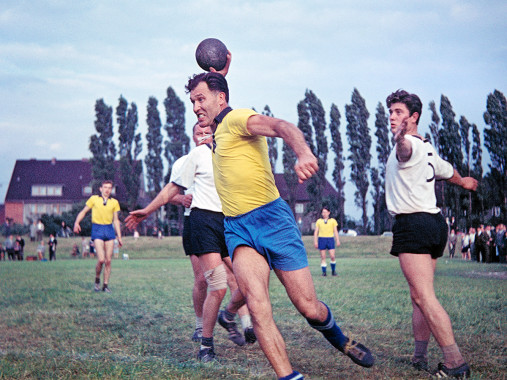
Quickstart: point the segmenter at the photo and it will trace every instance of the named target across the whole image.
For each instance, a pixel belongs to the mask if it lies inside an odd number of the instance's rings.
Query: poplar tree
[[[328,148],[325,133],[326,124],[325,119],[325,112],[321,102],[311,90],[306,90],[305,97],[298,105],[298,115],[299,117],[298,126],[303,132],[306,141],[310,148],[317,159],[319,167],[319,171],[308,181],[307,190],[311,199],[307,212],[312,213],[318,213],[322,205],[322,195],[326,182],[327,160]],[[315,132],[315,143],[313,136]]]
[[[190,144],[190,140],[185,131],[185,108],[184,104],[176,94],[172,87],[168,87],[167,92],[167,96],[164,101],[164,104],[166,112],[166,121],[164,128],[168,135],[168,139],[165,143],[165,149],[164,154],[168,163],[168,171],[165,180],[166,184],[169,180],[173,163],[179,158],[189,152]]]
[[[475,224],[483,222],[484,213],[483,190],[484,185],[483,184],[482,149],[480,132],[475,124],[472,124],[472,151],[471,155],[472,159],[471,166],[471,176],[479,181],[479,185],[476,192],[472,192],[472,204],[473,216]]]
[[[484,114],[484,120],[488,127],[484,129],[484,144],[489,152],[491,160],[491,172],[494,177],[498,179],[497,185],[498,189],[499,204],[498,205],[501,209],[501,215],[504,219],[507,215],[507,102],[503,92],[496,90],[488,95],[486,106],[487,110]]]
[[[155,97],[150,97],[148,101],[147,110],[147,120],[148,130],[146,135],[147,145],[147,153],[145,157],[145,162],[147,174],[147,188],[153,197],[154,196],[159,193],[162,187],[163,175],[162,150],[162,143],[161,124],[160,115],[157,107],[159,103]]]
[[[95,106],[96,119],[94,123],[97,133],[90,137],[89,148],[92,154],[91,162],[92,166],[92,187],[94,191],[98,190],[103,180],[114,180],[115,169],[114,164],[116,153],[116,149],[113,140],[113,133],[112,108],[105,103],[103,99],[97,99]]]
[[[283,165],[283,174],[287,187],[288,193],[288,197],[287,202],[295,216],[296,193],[298,184],[298,177],[294,169],[297,159],[296,155],[290,146],[284,141],[282,149],[283,159],[282,157]]]
[[[141,187],[142,175],[142,163],[138,158],[142,150],[141,137],[140,133],[135,134],[138,126],[138,113],[136,103],[132,103],[129,109],[128,104],[124,97],[120,95],[119,104],[116,110],[119,136],[120,173],[122,181],[126,188],[127,196],[127,202],[129,209],[133,209],[137,207],[139,192]]]
[[[357,89],[354,88],[351,98],[351,104],[345,106],[345,110],[347,122],[347,127],[346,132],[350,148],[350,154],[348,158],[351,162],[351,179],[357,189],[354,195],[355,204],[362,209],[362,213],[363,233],[367,233],[368,229],[367,203],[367,196],[369,184],[368,175],[370,168],[371,156],[370,152],[371,144],[371,138],[368,123],[369,114],[364,100]]]
[[[375,128],[375,135],[377,138],[377,145],[376,147],[378,163],[378,170],[376,174],[372,171],[371,175],[373,191],[372,191],[374,214],[374,228],[376,234],[380,234],[382,231],[391,229],[391,220],[388,213],[385,198],[385,185],[386,165],[392,148],[389,137],[390,133],[389,124],[389,119],[386,113],[384,106],[379,102],[376,109]]]
[[[433,140],[433,145],[439,154],[440,154],[440,147],[439,130],[440,118],[436,109],[436,105],[434,101],[433,100],[429,102],[429,107],[431,114],[431,119],[432,121],[429,127]]]
[[[343,147],[340,129],[341,120],[341,115],[337,106],[333,103],[331,106],[329,127],[332,141],[331,146],[335,154],[334,163],[334,167],[332,175],[338,195],[337,204],[337,217],[339,226],[343,228],[345,221],[345,213],[344,209],[345,199],[345,192],[344,190],[346,181],[344,175],[344,163],[345,159],[343,155]]]

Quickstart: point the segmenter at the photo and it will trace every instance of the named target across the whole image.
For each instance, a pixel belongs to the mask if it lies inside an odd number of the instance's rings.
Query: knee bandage
[[[215,268],[205,272],[204,276],[208,285],[208,289],[211,291],[215,291],[227,288],[227,275],[226,270],[224,264],[221,264]]]

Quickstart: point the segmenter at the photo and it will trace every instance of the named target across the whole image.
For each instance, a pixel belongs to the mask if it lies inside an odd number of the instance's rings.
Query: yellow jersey
[[[112,198],[108,198],[105,206],[103,197],[98,195],[93,195],[87,200],[86,204],[92,211],[92,223],[97,224],[104,225],[108,225],[113,223],[113,219],[114,213],[120,211],[120,207],[119,203],[116,199]]]
[[[213,165],[215,185],[221,201],[224,216],[238,216],[275,200],[279,197],[269,159],[267,140],[264,136],[250,134],[247,129],[247,122],[250,117],[257,114],[254,110],[246,109],[232,110],[229,106],[216,117],[217,127],[214,134],[213,153]]]
[[[323,218],[319,218],[316,223],[316,227],[318,228],[318,237],[334,237],[334,228],[338,226],[338,225],[337,221],[333,218],[329,218],[326,222]]]

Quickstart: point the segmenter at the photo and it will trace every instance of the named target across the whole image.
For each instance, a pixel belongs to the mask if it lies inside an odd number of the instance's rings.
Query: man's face
[[[110,195],[112,191],[112,184],[108,183],[104,184],[99,189],[103,197],[104,197],[108,198]]]
[[[416,111],[411,117],[410,112],[407,106],[403,103],[392,103],[389,109],[390,117],[389,117],[391,132],[394,134],[398,126],[402,124],[403,120],[407,122],[408,127],[407,129],[417,128],[416,119],[418,115]]]
[[[197,147],[198,146],[199,146],[206,143],[211,143],[212,141],[212,132],[210,126],[202,127],[198,125],[194,127],[193,140]]]
[[[214,118],[221,112],[223,103],[225,105],[225,94],[223,93],[209,90],[207,83],[201,81],[190,93],[190,99],[193,105],[193,111],[197,117],[197,121],[200,127],[212,126]]]
[[[330,211],[326,209],[323,209],[321,213],[321,214],[324,219],[328,219],[330,214]]]

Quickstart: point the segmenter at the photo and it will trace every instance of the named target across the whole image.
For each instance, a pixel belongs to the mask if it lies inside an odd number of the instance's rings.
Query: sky
[[[336,104],[342,114],[341,133],[347,154],[345,105],[351,103],[352,92],[356,87],[364,99],[370,114],[369,126],[373,136],[376,107],[390,93],[400,88],[419,95],[423,103],[419,132],[425,134],[431,121],[427,104],[433,99],[439,108],[441,94],[449,97],[458,121],[462,115],[483,130],[487,96],[496,89],[507,95],[507,3],[503,0],[424,0],[388,2],[372,0],[258,0],[134,1],[2,0],[0,7],[0,201],[3,202],[16,160],[33,158],[69,160],[89,158],[89,138],[94,133],[95,101],[101,98],[115,110],[121,95],[138,106],[139,114],[139,131],[143,137],[143,156],[146,151],[146,107],[149,96],[157,97],[162,122],[166,119],[163,102],[168,87],[172,87],[185,104],[188,135],[195,120],[184,86],[190,76],[201,71],[195,61],[195,49],[201,40],[212,37],[221,39],[232,53],[232,65],[227,77],[230,88],[230,105],[234,108],[254,108],[261,112],[267,104],[276,117],[297,123],[297,105],[309,88],[323,102],[328,123],[331,104]],[[358,219],[361,214],[353,201],[354,186],[350,182],[348,163],[345,213]],[[376,157],[374,137],[371,155]],[[116,142],[118,136],[114,119]]]

